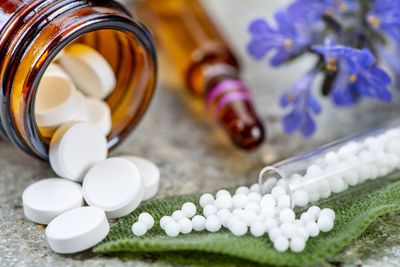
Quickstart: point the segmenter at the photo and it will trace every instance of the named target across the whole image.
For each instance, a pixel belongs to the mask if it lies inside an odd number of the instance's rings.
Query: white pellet
[[[320,195],[318,191],[315,190],[313,191],[308,192],[309,200],[310,204],[311,203],[317,202],[320,198]]]
[[[308,231],[305,227],[298,227],[297,230],[297,234],[300,236],[306,241],[308,240],[310,235]]]
[[[314,178],[318,177],[323,176],[324,172],[318,165],[312,165],[308,167],[306,173],[307,176],[310,177]]]
[[[310,236],[313,237],[317,236],[319,233],[319,228],[316,222],[308,222],[305,227],[307,230]]]
[[[191,220],[187,218],[183,218],[178,221],[178,222],[180,229],[180,233],[185,234],[187,234],[191,232],[193,228],[193,226]]]
[[[326,163],[329,165],[334,165],[338,163],[339,162],[339,158],[337,154],[336,153],[331,151],[326,154],[324,158]]]
[[[297,227],[304,227],[305,223],[301,220],[300,219],[296,219],[294,223]]]
[[[327,215],[319,218],[317,224],[319,228],[320,231],[324,232],[328,232],[332,229],[334,225],[333,221],[329,215]]]
[[[171,216],[172,216],[173,219],[177,222],[181,219],[187,217],[184,215],[186,214],[182,212],[184,211],[178,210],[177,210],[173,212]]]
[[[329,217],[333,220],[335,220],[335,213],[332,209],[328,208],[324,208],[324,210],[323,208],[319,214],[319,218],[323,216],[327,216]]]
[[[248,187],[244,186],[241,186],[237,188],[235,192],[235,194],[243,194],[247,195],[250,191]]]
[[[261,194],[261,190],[259,184],[257,183],[250,186],[250,191],[252,192],[256,192],[260,194]]]
[[[261,209],[258,203],[254,202],[250,202],[246,205],[245,210],[246,211],[252,211],[256,213],[256,214],[260,214],[261,210]]]
[[[211,215],[206,219],[206,223],[205,226],[207,230],[207,231],[212,232],[216,232],[220,230],[222,226],[221,223],[216,215]]]
[[[279,197],[286,194],[287,193],[284,187],[281,186],[277,186],[272,189],[271,194],[275,199],[279,199]]]
[[[206,193],[204,194],[200,197],[199,202],[200,206],[204,208],[206,205],[211,204],[214,202],[214,198],[210,193]]]
[[[191,218],[195,215],[197,210],[195,204],[191,202],[187,202],[183,204],[181,209],[183,213],[184,213],[187,218]]]
[[[170,216],[163,216],[160,220],[159,224],[160,224],[161,229],[165,230],[165,226],[169,223],[171,222],[175,222],[175,220]]]
[[[225,208],[230,209],[232,206],[232,196],[231,198],[230,194],[222,194],[215,200],[213,205],[217,208],[220,209]]]
[[[223,195],[227,196],[231,196],[230,192],[226,190],[222,189],[220,190],[218,190],[216,194],[216,198],[219,198],[223,196]]]
[[[248,228],[246,224],[240,221],[235,221],[230,225],[229,229],[233,235],[238,236],[242,236],[246,234],[248,230]]]
[[[262,236],[265,232],[265,227],[264,223],[260,222],[261,221],[257,221],[253,223],[250,228],[250,231],[253,236],[258,237]]]
[[[294,236],[290,241],[290,248],[292,252],[298,253],[304,250],[304,249],[306,245],[306,241],[300,236]]]
[[[192,219],[192,225],[194,230],[197,231],[201,231],[205,229],[206,219],[206,218],[200,215],[195,215]]]
[[[258,220],[258,217],[256,213],[252,211],[244,211],[243,218],[241,218],[242,221],[248,225],[246,226],[251,226],[252,224],[253,223]]]
[[[261,193],[256,192],[252,192],[248,194],[248,198],[250,202],[254,202],[258,203],[260,202],[262,198],[260,194]]]
[[[305,212],[301,214],[300,218],[301,222],[302,220],[304,224],[307,224],[308,222],[315,221],[315,219],[314,214],[306,212]]]
[[[245,208],[249,201],[248,196],[244,194],[235,194],[232,199],[232,203],[234,208]]]
[[[295,205],[300,207],[304,207],[308,204],[309,200],[309,197],[307,191],[300,189],[299,189],[295,191],[293,195],[293,200]]]
[[[226,226],[231,216],[233,216],[230,210],[229,210],[225,208],[224,208],[219,210],[218,209],[217,214],[216,214],[220,221],[222,225]]]
[[[269,218],[264,221],[266,231],[268,232],[274,228],[278,227],[278,223],[276,219],[272,218]]]
[[[141,236],[145,235],[148,229],[146,225],[143,223],[139,221],[135,223],[132,226],[132,231],[135,236]]]
[[[138,222],[140,222],[144,224],[147,228],[147,230],[149,230],[153,227],[154,223],[154,219],[149,213],[145,212],[144,212],[140,214],[138,218]]]
[[[210,204],[206,205],[203,209],[203,213],[206,218],[207,218],[212,215],[215,215],[217,213],[217,209],[214,205]]]
[[[308,208],[307,213],[308,213],[313,217],[313,221],[316,221],[318,218],[319,214],[321,211],[321,209],[317,206],[312,206]]]
[[[357,172],[353,170],[350,171],[349,170],[343,178],[344,182],[351,186],[353,186],[357,184],[359,180],[359,176]]]
[[[297,233],[297,226],[295,224],[291,223],[283,223],[280,227],[282,234],[287,237],[290,238],[294,237]]]
[[[289,241],[286,237],[281,235],[276,238],[273,243],[274,245],[274,247],[277,251],[282,252],[286,251],[289,247]]]
[[[335,193],[339,193],[345,191],[347,188],[347,186],[341,177],[335,176],[337,177],[331,178],[329,182],[331,189],[332,192]]]
[[[272,218],[277,214],[276,211],[275,207],[273,206],[274,207],[270,207],[262,208],[260,214],[264,219]]]
[[[226,225],[229,226],[226,228],[231,229],[234,224],[238,222],[240,222],[244,224],[238,217],[232,216],[231,216],[228,221]],[[245,225],[247,228],[246,224]]]
[[[274,197],[270,194],[267,194],[263,196],[261,201],[260,203],[260,207],[262,208],[269,207],[267,208],[271,207],[274,207],[276,205],[276,201]]]
[[[281,209],[289,208],[291,203],[291,199],[290,196],[286,195],[281,195],[283,196],[279,197],[277,206]]]
[[[180,231],[180,225],[176,222],[172,221],[174,222],[170,222],[165,225],[165,232],[168,236],[172,237],[175,237],[179,235]]]
[[[293,210],[289,208],[288,208],[281,210],[279,216],[281,222],[283,223],[287,222],[288,223],[293,223],[295,220],[295,214]]]
[[[283,236],[281,229],[278,227],[274,227],[276,228],[272,228],[269,232],[269,238],[273,243],[275,239],[280,236]]]

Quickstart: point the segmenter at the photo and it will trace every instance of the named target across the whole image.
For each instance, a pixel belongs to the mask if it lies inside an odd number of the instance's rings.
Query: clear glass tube
[[[369,180],[383,179],[393,172],[400,168],[400,120],[396,120],[385,124],[381,127],[358,134],[321,147],[298,155],[270,166],[265,167],[261,172],[259,176],[259,184],[264,194],[270,193],[273,187],[280,185],[284,187],[292,198],[292,207],[304,207],[323,199],[328,199],[337,194],[358,186]]]

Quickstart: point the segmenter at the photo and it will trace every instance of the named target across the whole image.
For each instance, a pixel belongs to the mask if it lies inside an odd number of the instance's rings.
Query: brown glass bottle
[[[113,92],[106,100],[112,111],[112,130],[108,137],[109,148],[113,148],[124,139],[137,124],[146,110],[152,97],[156,80],[156,58],[151,36],[145,27],[134,19],[124,7],[113,1],[67,0],[1,0],[0,6],[0,134],[5,138],[29,154],[45,159],[48,157],[48,146],[49,140],[41,136],[35,121],[34,111],[35,95],[40,80],[46,68],[54,58],[64,47],[73,42],[84,43],[94,48],[105,57],[112,67],[117,79],[117,85]]]
[[[203,8],[197,0],[145,0],[139,2],[136,9],[138,15],[153,32],[155,38],[159,43],[162,51],[176,66],[185,84],[194,94],[203,96],[210,114],[214,117],[229,135],[234,144],[244,149],[252,149],[258,147],[264,139],[264,129],[253,107],[249,90],[239,77],[239,66],[237,61],[221,35],[216,29]]]

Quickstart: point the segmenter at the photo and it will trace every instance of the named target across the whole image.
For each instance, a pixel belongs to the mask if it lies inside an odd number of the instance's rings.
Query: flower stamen
[[[369,16],[367,20],[368,20],[368,21],[372,26],[374,29],[378,29],[380,26],[380,21],[376,16],[372,15],[370,16]]]
[[[358,78],[354,75],[351,75],[349,79],[350,84],[351,83],[355,83],[357,79]]]
[[[326,65],[326,69],[329,71],[335,72],[337,71],[336,60],[337,59],[331,58],[328,59],[328,64]]]
[[[293,49],[294,45],[293,41],[290,39],[288,38],[284,40],[284,44],[286,52],[287,51],[289,51]]]

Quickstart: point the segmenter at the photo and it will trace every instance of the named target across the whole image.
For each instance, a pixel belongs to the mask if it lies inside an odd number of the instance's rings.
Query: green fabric
[[[235,237],[225,229],[216,233],[200,232],[193,232],[187,235],[180,235],[175,238],[167,237],[159,226],[159,219],[164,215],[170,215],[174,210],[179,209],[184,202],[191,201],[198,204],[199,195],[174,196],[159,200],[155,200],[139,208],[134,212],[121,220],[112,227],[110,233],[104,241],[94,248],[94,252],[114,255],[126,258],[134,257],[159,259],[177,263],[193,264],[210,263],[216,266],[243,263],[239,265],[254,265],[254,263],[276,265],[300,265],[309,264],[331,255],[343,248],[352,240],[358,236],[379,216],[388,212],[400,209],[400,173],[396,172],[385,178],[367,182],[355,188],[351,188],[344,193],[336,195],[327,201],[318,203],[321,208],[329,207],[335,210],[336,214],[335,226],[333,230],[328,233],[323,233],[314,238],[310,238],[304,251],[298,254],[290,252],[280,253],[274,250],[271,243],[267,237],[256,238],[248,234],[242,237]],[[139,214],[145,210],[155,217],[155,225],[144,237],[135,237],[131,231],[131,225],[136,221]],[[298,216],[303,210],[297,210]]]

